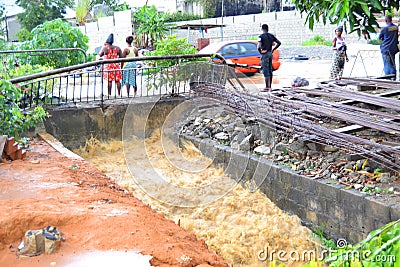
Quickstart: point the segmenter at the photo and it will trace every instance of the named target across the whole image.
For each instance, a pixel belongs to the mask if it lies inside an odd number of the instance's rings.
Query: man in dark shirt
[[[382,28],[382,29],[379,35],[379,39],[382,40],[380,47],[384,65],[384,71],[385,75],[396,75],[395,54],[399,51],[397,46],[398,42],[398,26],[392,23],[392,16],[388,15],[385,18],[386,26]]]
[[[273,35],[268,32],[268,25],[263,23],[262,28],[263,33],[258,37],[258,43],[257,48],[261,55],[261,64],[262,70],[265,80],[266,87],[265,90],[271,90],[272,78],[272,54],[282,43]],[[273,48],[274,42],[275,46]]]

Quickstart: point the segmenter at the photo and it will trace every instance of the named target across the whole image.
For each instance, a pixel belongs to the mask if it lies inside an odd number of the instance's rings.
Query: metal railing
[[[190,82],[194,80],[211,83],[224,84],[229,80],[231,86],[243,86],[237,78],[233,83],[231,78],[236,78],[231,68],[227,68],[226,60],[220,55],[196,55],[189,55],[157,56],[101,60],[67,67],[16,78],[9,80],[23,90],[24,94],[20,105],[25,108],[30,108],[37,105],[57,105],[84,102],[100,101],[101,105],[107,100],[149,96],[178,95],[190,93]],[[104,77],[111,74],[124,76],[129,75],[130,80],[136,83],[136,93],[132,83],[131,87],[129,92],[121,80],[121,87],[113,80],[110,88]],[[205,60],[212,57],[220,59],[224,64],[216,64]],[[107,65],[112,63],[120,64],[119,69],[108,70]],[[135,62],[137,66],[121,68],[122,63]],[[226,70],[221,71],[224,66]]]

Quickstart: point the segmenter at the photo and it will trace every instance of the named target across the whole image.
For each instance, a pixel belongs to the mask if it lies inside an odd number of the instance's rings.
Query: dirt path
[[[155,266],[228,266],[223,259],[207,249],[205,242],[196,239],[195,235],[187,232],[174,223],[155,212],[149,207],[120,189],[103,174],[86,161],[68,158],[59,153],[42,140],[34,140],[31,144],[31,149],[26,160],[0,163],[0,243],[0,266],[8,267],[15,266],[21,267],[68,266],[73,256],[82,253],[100,251],[118,251],[125,253],[138,250],[143,254],[152,256],[150,263]],[[56,226],[66,239],[56,254],[31,257],[18,256],[16,248],[27,230],[44,228],[48,225]]]

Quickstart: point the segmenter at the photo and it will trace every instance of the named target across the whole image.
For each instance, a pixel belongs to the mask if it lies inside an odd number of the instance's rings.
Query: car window
[[[241,55],[250,54],[258,54],[257,45],[253,43],[240,43],[239,46],[240,46],[239,50],[239,54]]]
[[[230,44],[223,46],[220,52],[221,55],[224,56],[230,56],[237,55],[238,53],[238,45],[236,44]]]

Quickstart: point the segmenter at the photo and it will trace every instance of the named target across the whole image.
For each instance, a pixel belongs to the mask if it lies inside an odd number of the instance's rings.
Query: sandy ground
[[[147,259],[151,257],[150,264],[156,266],[228,266],[222,258],[209,250],[203,240],[198,240],[194,234],[185,231],[177,225],[127,193],[114,184],[102,173],[86,161],[64,157],[42,140],[34,140],[31,144],[31,150],[25,160],[0,163],[0,254],[0,266],[9,267],[13,266],[24,267],[63,266],[150,266]],[[17,248],[26,231],[32,229],[42,229],[48,225],[56,226],[65,238],[58,252],[51,255],[44,254],[33,257],[18,256]],[[147,258],[141,257],[145,265],[140,265],[137,252],[151,256]]]

